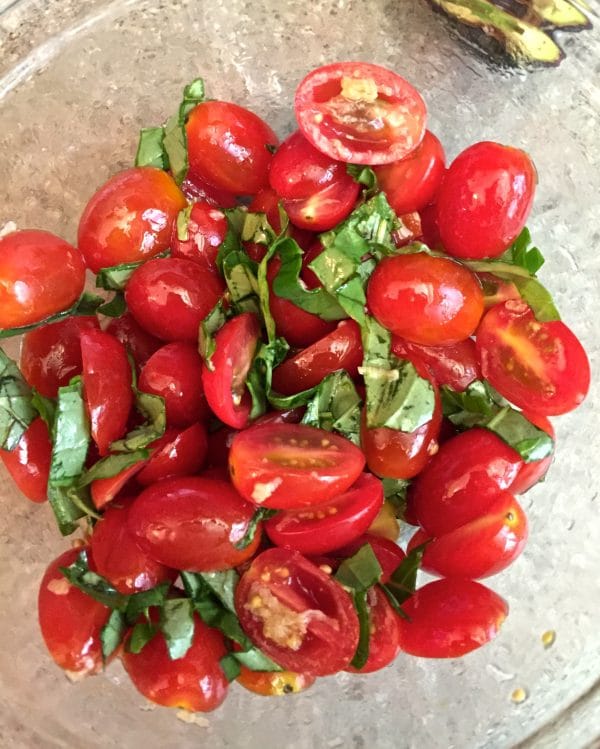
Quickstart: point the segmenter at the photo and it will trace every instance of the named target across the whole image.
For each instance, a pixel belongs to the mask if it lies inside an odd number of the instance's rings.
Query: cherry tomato
[[[519,454],[488,429],[472,428],[450,439],[441,446],[438,452],[411,485],[408,492],[409,506],[423,528],[432,536],[440,536],[485,515],[501,490],[509,489],[523,463]]]
[[[268,187],[262,189],[255,195],[248,207],[249,212],[265,213],[269,224],[275,233],[278,234],[281,232],[281,219],[279,207],[279,197],[275,191]]]
[[[131,385],[131,370],[124,346],[109,334],[98,330],[89,330],[82,333],[80,337],[83,368],[84,395],[90,418],[91,433],[102,457],[107,454],[110,444],[124,435],[133,401]]]
[[[418,360],[426,366],[438,386],[446,385],[457,391],[464,391],[471,382],[482,378],[475,342],[471,337],[452,344],[441,346],[425,346],[413,343],[395,336],[392,340],[392,351],[398,358],[409,358],[413,361]]]
[[[447,252],[455,257],[470,258],[497,257],[511,245],[523,228],[532,207],[537,177],[534,164],[526,153],[518,149],[491,142],[479,142],[464,150],[451,164],[444,178],[436,200],[438,225],[443,245]]]
[[[552,462],[553,457],[553,450],[550,455],[543,459],[527,463],[523,462],[520,469],[510,487],[510,491],[515,494],[523,494],[544,478]],[[537,414],[530,413],[525,410],[522,414],[537,427],[548,434],[551,438],[555,439],[555,432],[553,427],[549,420],[545,417]]]
[[[482,646],[498,635],[500,627],[508,614],[508,605],[500,596],[477,582],[457,578],[436,580],[425,585],[401,606],[409,618],[398,618],[401,651],[415,656],[431,658],[453,658],[462,656]]]
[[[520,555],[526,544],[528,533],[528,525],[526,516],[516,499],[508,492],[502,492],[488,508],[486,514],[430,541],[423,553],[422,570],[445,577],[455,577],[476,579],[496,574],[507,567]],[[427,534],[419,530],[409,543],[408,551],[427,540]]]
[[[236,429],[243,429],[248,423],[252,402],[250,394],[246,387],[246,378],[259,342],[260,334],[260,326],[255,314],[247,312],[230,319],[215,335],[215,350],[211,358],[211,365],[204,363],[202,370],[202,383],[208,404],[217,417],[226,424]]]
[[[44,502],[47,498],[47,486],[51,459],[52,445],[45,422],[40,418],[36,418],[25,431],[14,450],[10,451],[0,449],[0,458],[21,492],[31,501],[39,503]]]
[[[272,548],[258,555],[241,578],[235,592],[235,606],[242,627],[262,651],[285,669],[320,676],[332,674],[346,667],[354,655],[358,642],[359,624],[351,598],[339,584],[298,552],[280,548]]]
[[[398,616],[393,609],[386,595],[379,586],[375,585],[367,593],[367,604],[369,611],[370,633],[368,658],[364,666],[358,669],[350,665],[345,670],[354,673],[371,673],[379,670],[387,666],[394,661],[400,650]]]
[[[47,568],[40,585],[38,597],[38,615],[41,632],[49,653],[57,664],[75,678],[95,673],[102,669],[103,664],[100,634],[110,615],[110,610],[72,585],[60,571],[59,567],[69,567],[77,558],[81,549],[70,549],[59,556]]]
[[[294,511],[281,511],[265,523],[265,531],[274,544],[297,550],[306,555],[314,555],[325,554],[350,542],[363,534],[369,527],[383,504],[383,488],[381,482],[372,475],[364,473],[358,479],[347,491],[325,504]]]
[[[131,314],[127,312],[119,318],[113,318],[107,326],[106,332],[112,335],[123,344],[134,360],[138,369],[141,369],[152,355],[163,345],[163,341],[151,335],[141,327]]]
[[[237,195],[254,195],[261,189],[268,186],[268,171],[272,156],[269,147],[278,145],[277,136],[266,123],[251,111],[232,103],[220,101],[206,101],[196,106],[190,113],[186,127],[190,171],[192,178],[198,177],[209,184]]]
[[[26,230],[12,232],[0,238],[0,329],[24,326],[39,322],[72,306],[78,299],[83,291],[85,280],[85,263],[79,251],[60,238],[50,233],[37,230]]]
[[[196,175],[192,175],[188,172],[181,186],[182,191],[190,203],[197,202],[206,202],[220,209],[233,208],[239,205],[236,196],[232,193],[226,190],[222,190],[201,180]]]
[[[194,614],[194,634],[191,646],[183,657],[175,659],[170,658],[163,635],[159,633],[146,644],[138,654],[128,652],[127,646],[121,656],[124,667],[137,690],[149,700],[160,705],[179,708],[194,712],[208,712],[214,710],[224,701],[228,691],[228,683],[218,660],[227,653],[222,633],[206,625],[197,614]],[[157,616],[151,612],[152,619],[156,620]]]
[[[205,426],[200,423],[196,423],[181,431],[174,429],[169,429],[161,439],[152,444],[153,454],[147,463],[139,472],[136,477],[137,482],[144,486],[148,486],[162,479],[177,476],[190,476],[196,474],[204,464],[208,447],[208,439]]]
[[[360,329],[354,320],[344,320],[337,325],[336,329],[307,348],[286,360],[273,371],[273,386],[274,390],[285,395],[290,395],[313,387],[319,384],[325,376],[339,369],[345,369],[351,377],[356,377],[363,358],[363,353]]]
[[[250,427],[234,436],[230,451],[229,465],[232,482],[243,497],[259,506],[276,509],[301,509],[327,503],[347,490],[358,478],[364,467],[365,460],[361,450],[348,440],[336,434],[299,424],[269,424]]]
[[[173,581],[177,574],[175,570],[171,570],[155,561],[139,547],[127,526],[127,518],[131,502],[127,500],[121,500],[120,504],[109,507],[94,527],[90,543],[90,564],[96,572],[106,578],[120,592],[126,594],[147,590],[166,580]]]
[[[410,212],[398,216],[400,224],[392,233],[392,239],[396,247],[400,248],[420,239],[422,236],[422,229],[420,216],[418,212]]]
[[[112,501],[117,498],[134,476],[144,468],[149,460],[142,460],[124,469],[114,476],[93,481],[90,487],[92,501],[96,509],[102,509]],[[127,488],[126,493],[132,494]]]
[[[171,256],[188,259],[207,266],[213,272],[218,272],[216,262],[219,247],[224,240],[228,230],[228,224],[224,213],[220,210],[206,201],[201,201],[193,203],[187,226],[187,239],[183,240],[179,239],[177,223],[174,223],[171,244]]]
[[[588,358],[579,340],[565,324],[559,321],[538,322],[531,309],[525,302],[509,301],[494,307],[486,313],[477,332],[477,348],[481,362],[482,373],[503,396],[519,407],[544,415],[557,415],[571,411],[583,401],[588,391],[590,382],[590,370]]]
[[[340,549],[333,554],[337,558],[344,559],[352,556],[358,552],[366,543],[369,543],[382,569],[381,584],[386,584],[393,573],[404,560],[407,556],[402,549],[392,540],[368,533]]]
[[[50,324],[39,327],[27,333],[22,339],[20,358],[20,368],[28,383],[46,397],[55,398],[60,387],[68,384],[71,378],[81,373],[82,367],[80,337],[83,331],[99,328],[97,318],[89,316],[75,316]]]
[[[312,675],[290,671],[270,672],[253,671],[243,666],[236,681],[246,689],[262,696],[279,696],[301,692],[309,688],[315,682],[316,677]]]
[[[187,342],[180,341],[165,345],[153,354],[142,369],[139,378],[139,387],[141,391],[162,396],[165,402],[167,425],[184,427],[207,418],[209,413],[201,382],[202,374],[202,360],[195,346]]]
[[[151,167],[134,167],[118,173],[112,177],[97,190],[86,206],[80,220],[78,232],[78,245],[90,269],[96,273],[102,268],[151,258],[169,248],[173,226],[178,214],[186,205],[185,197],[170,175],[159,169]]]
[[[380,166],[376,166],[374,170],[377,178],[379,187],[385,194],[391,206],[397,215],[405,214],[421,210],[434,201],[445,172],[445,153],[442,145],[434,134],[427,130],[420,145],[407,156],[401,160]]]
[[[483,294],[476,276],[460,264],[445,258],[433,257],[425,253],[414,253],[384,258],[376,267],[369,281],[367,289],[367,300],[372,313],[381,324],[397,335],[417,344],[426,345],[451,344],[469,337],[475,330],[483,313]]]
[[[310,72],[298,86],[295,99],[296,118],[303,134],[317,149],[334,159],[361,164],[382,164],[394,162],[405,157],[419,145],[425,134],[426,107],[419,93],[405,80],[391,71],[379,66],[360,62],[341,62],[323,66]]]
[[[197,477],[179,477],[164,480],[145,489],[134,502],[129,512],[128,525],[139,546],[157,561],[169,567],[182,570],[203,571],[233,568],[253,556],[260,541],[261,533],[259,527],[252,542],[243,550],[235,547],[244,538],[254,513],[254,506],[241,498],[227,482]]]
[[[132,315],[143,328],[156,337],[166,341],[197,341],[199,325],[216,304],[224,290],[221,280],[204,266],[190,260],[179,258],[162,258],[149,261],[134,271],[126,287],[125,297]]]

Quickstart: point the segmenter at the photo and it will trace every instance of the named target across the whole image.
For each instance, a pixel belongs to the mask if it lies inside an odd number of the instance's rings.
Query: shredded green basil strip
[[[412,550],[391,575],[389,581],[383,586],[388,595],[393,597],[398,607],[414,594],[416,587],[417,573],[421,565],[424,552],[426,547],[429,542],[425,542]]]
[[[195,631],[192,601],[188,598],[166,599],[161,607],[159,627],[165,639],[169,656],[172,660],[180,659],[185,656],[192,644]]]
[[[265,508],[258,508],[254,513],[251,519],[246,532],[242,539],[235,543],[234,545],[236,549],[241,550],[245,549],[253,542],[260,523],[276,514],[278,510],[274,510]]]
[[[305,414],[302,419],[302,423],[314,427],[337,432],[351,441],[355,444],[360,445],[360,426],[362,401],[351,378],[345,370],[339,370],[326,376],[317,387],[311,398],[307,401]]]
[[[33,391],[24,378],[15,362],[0,348],[0,448],[11,451],[15,449],[23,435],[38,415],[33,400]]]
[[[7,329],[0,328],[0,339],[22,335],[32,330],[64,319],[73,316],[90,316],[95,315],[98,309],[105,303],[105,299],[100,296],[92,294],[86,291],[74,305],[67,309],[46,318],[38,322],[23,326]]]
[[[169,163],[167,155],[164,149],[164,128],[160,126],[141,129],[135,160],[135,166],[150,166],[165,170],[169,168]]]

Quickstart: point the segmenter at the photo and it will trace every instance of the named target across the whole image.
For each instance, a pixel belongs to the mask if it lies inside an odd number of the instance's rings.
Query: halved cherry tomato
[[[413,343],[393,335],[392,342],[392,351],[398,358],[409,358],[413,361],[419,360],[426,366],[438,386],[446,385],[457,391],[464,391],[469,384],[475,380],[482,378],[475,342],[471,337],[452,344],[440,346],[425,346]]]
[[[60,238],[48,232],[36,230],[25,230],[10,233],[0,237],[0,329],[18,327],[39,322],[52,315],[68,308],[75,303],[83,291],[85,280],[85,266],[83,258],[78,250]]]
[[[367,530],[383,504],[383,488],[381,482],[370,474],[363,473],[353,485],[344,493],[335,497],[325,504],[294,511],[281,511],[265,522],[265,531],[274,544],[297,550],[306,555],[315,555],[324,554],[351,542]]]
[[[483,296],[480,285],[475,275],[457,262],[420,252],[385,258],[378,264],[370,278],[367,290],[367,300],[372,313],[381,324],[397,335],[411,342],[423,345],[440,345],[451,344],[469,337],[475,330],[483,313]]]
[[[47,488],[51,458],[52,448],[47,426],[41,418],[36,418],[25,431],[14,450],[10,451],[0,449],[0,457],[6,468],[19,489],[31,501],[39,503],[46,501],[47,497]]]
[[[588,358],[579,340],[565,324],[559,321],[543,322],[537,321],[531,308],[523,301],[508,301],[491,309],[485,315],[477,332],[477,348],[481,362],[482,373],[503,396],[521,408],[544,415],[557,415],[571,411],[583,401],[588,391],[590,382],[590,370]]]
[[[227,220],[224,213],[213,205],[205,201],[200,201],[193,204],[187,225],[187,240],[179,239],[177,223],[173,225],[171,245],[171,255],[191,260],[205,265],[213,272],[218,272],[216,262],[219,247],[224,240],[228,229]]]
[[[90,487],[92,501],[96,509],[102,509],[112,501],[119,496],[120,492],[124,489],[130,480],[147,464],[148,460],[142,460],[124,469],[114,476],[100,479],[93,481]],[[128,487],[126,491],[130,495]]]
[[[109,334],[98,330],[89,330],[82,333],[80,338],[83,367],[83,377],[84,395],[90,419],[91,434],[98,447],[101,456],[107,455],[110,443],[124,435],[133,401],[131,385],[131,369],[123,345]]]
[[[518,149],[491,142],[478,142],[460,153],[450,166],[444,178],[436,200],[438,224],[443,245],[447,252],[455,257],[468,258],[496,257],[508,248],[522,230],[532,207],[537,177],[534,164],[526,153]]]
[[[112,319],[105,330],[112,335],[123,344],[134,360],[138,369],[142,368],[148,360],[160,347],[164,345],[164,342],[153,336],[141,327],[131,314],[127,312],[120,317]]]
[[[420,145],[407,156],[399,161],[375,167],[375,172],[379,187],[385,194],[391,206],[397,215],[405,214],[421,210],[434,201],[445,172],[445,153],[442,145],[434,134],[427,130]]]
[[[333,553],[334,558],[344,559],[352,556],[358,552],[361,547],[368,543],[371,547],[382,569],[381,584],[387,583],[393,573],[404,560],[406,556],[405,552],[394,542],[389,539],[368,533]]]
[[[345,670],[354,673],[371,673],[379,670],[389,665],[396,657],[400,650],[398,616],[392,607],[386,595],[379,586],[375,585],[368,591],[367,600],[370,627],[369,652],[365,665],[360,670],[350,665]]]
[[[360,329],[354,320],[344,320],[338,324],[335,330],[302,351],[287,359],[273,371],[273,389],[287,396],[317,386],[326,375],[340,369],[345,369],[351,377],[356,377],[363,358],[363,353]]]
[[[186,127],[189,163],[192,178],[198,177],[209,184],[237,195],[253,195],[268,185],[268,170],[272,157],[269,147],[278,145],[278,138],[268,125],[254,113],[236,104],[212,100],[197,105],[190,113]]]
[[[401,606],[409,618],[398,620],[401,650],[412,655],[429,658],[453,658],[462,656],[480,647],[496,637],[508,613],[508,604],[493,591],[475,581],[453,578],[433,581],[422,587]]]
[[[241,498],[229,483],[196,476],[166,479],[145,489],[137,498],[130,509],[128,517],[128,526],[141,548],[157,561],[169,567],[182,570],[203,571],[233,568],[253,556],[260,541],[261,533],[260,524],[253,540],[243,550],[235,547],[244,538],[254,513],[254,506]]]
[[[59,556],[47,568],[40,584],[38,599],[38,615],[41,632],[47,648],[54,661],[74,678],[96,673],[102,669],[103,663],[100,634],[110,615],[110,610],[71,584],[58,568],[70,566],[78,556],[80,549],[70,549]]]
[[[229,465],[232,482],[243,497],[259,506],[277,509],[301,509],[324,504],[347,490],[358,478],[364,467],[365,460],[361,450],[348,440],[336,434],[300,424],[269,424],[260,426],[253,426],[237,434],[232,443],[229,458]]]
[[[249,311],[230,319],[215,335],[215,350],[211,357],[211,364],[204,363],[202,369],[202,383],[208,404],[217,417],[226,424],[236,429],[243,429],[248,423],[252,403],[250,394],[246,387],[246,380],[260,337],[260,325],[255,315]]]
[[[256,694],[263,696],[279,696],[301,692],[309,688],[315,682],[316,677],[312,675],[290,671],[270,672],[253,671],[241,665],[241,671],[236,680],[242,687]]]
[[[405,157],[419,145],[425,134],[426,106],[419,93],[405,80],[388,69],[376,65],[359,62],[340,62],[317,68],[308,74],[297,88],[295,99],[296,118],[305,137],[319,150],[336,160],[364,164],[381,164],[394,162]]]
[[[186,205],[185,197],[171,176],[162,170],[151,167],[134,167],[118,173],[112,177],[97,190],[86,206],[80,220],[78,232],[78,245],[90,269],[96,273],[102,268],[151,258],[169,248],[172,228],[178,214]]]
[[[524,461],[521,467],[510,487],[510,491],[515,494],[522,494],[526,492],[536,484],[543,479],[551,464],[554,456],[552,450],[552,454],[543,459],[526,463]],[[526,410],[522,414],[538,428],[547,433],[550,437],[555,438],[555,432],[553,427],[547,417],[531,413]]]
[[[177,476],[190,476],[196,474],[204,464],[208,447],[208,439],[205,426],[200,423],[196,423],[181,431],[174,429],[168,430],[162,438],[151,445],[153,452],[152,456],[136,476],[138,483],[144,486],[148,486],[165,478]]]
[[[270,657],[283,668],[317,676],[331,675],[347,666],[354,655],[358,642],[359,624],[351,598],[339,584],[298,552],[280,548],[273,548],[259,554],[241,578],[235,592],[235,607],[242,626],[251,639]]]

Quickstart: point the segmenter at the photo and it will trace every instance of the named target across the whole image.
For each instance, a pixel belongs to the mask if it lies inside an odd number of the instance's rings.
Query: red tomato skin
[[[491,308],[484,317],[477,331],[477,348],[484,377],[506,398],[520,408],[546,416],[566,413],[577,407],[586,397],[590,383],[590,368],[588,358],[578,338],[565,324],[559,321],[538,322],[529,306],[523,301],[509,301]]]
[[[144,460],[136,463],[123,470],[115,476],[96,480],[92,482],[90,488],[92,501],[97,510],[102,509],[117,497],[128,483],[137,473],[141,471],[148,461]]]
[[[433,204],[422,209],[419,213],[423,242],[430,248],[439,250],[443,249],[439,229],[437,217],[437,206]]]
[[[265,530],[269,538],[275,545],[294,549],[306,555],[314,555],[325,554],[351,542],[365,533],[377,515],[383,504],[383,487],[380,481],[370,474],[363,473],[347,491],[326,504],[308,508],[301,511],[281,511],[265,522]]]
[[[344,320],[338,324],[335,330],[300,352],[286,360],[273,370],[273,390],[286,395],[294,394],[318,385],[326,375],[340,369],[345,369],[352,378],[356,377],[363,358],[363,353],[360,329],[354,320]]]
[[[60,387],[68,384],[71,378],[81,373],[82,368],[80,336],[83,331],[100,328],[97,319],[90,316],[77,316],[39,327],[26,333],[22,340],[20,356],[20,368],[28,383],[46,397],[55,398]]]
[[[442,346],[424,346],[410,342],[393,335],[392,342],[392,353],[401,358],[417,359],[425,365],[439,387],[446,385],[457,391],[463,391],[474,381],[482,378],[475,342],[471,337],[455,343]]]
[[[202,360],[195,346],[188,342],[180,341],[165,345],[153,354],[142,369],[139,378],[139,387],[141,391],[162,396],[165,402],[167,425],[177,427],[186,427],[198,421],[204,421],[210,414],[201,383],[202,373]]]
[[[204,266],[189,260],[171,257],[150,260],[134,271],[126,287],[125,298],[132,315],[147,332],[164,341],[197,341],[199,325],[216,304],[224,290],[223,282]]]
[[[235,592],[235,606],[241,625],[250,638],[270,657],[285,669],[317,676],[333,674],[347,666],[354,654],[358,643],[358,620],[351,598],[339,584],[297,551],[273,547],[258,555],[241,578]],[[315,611],[323,613],[306,621],[293,616],[306,611]],[[288,624],[276,625],[282,616],[288,618]]]
[[[281,232],[281,219],[279,207],[279,197],[275,191],[270,186],[257,191],[248,207],[249,212],[265,213],[269,224],[275,233],[278,234]]]
[[[148,360],[163,344],[163,342],[150,334],[142,328],[129,312],[127,312],[119,318],[113,318],[106,328],[106,332],[112,335],[125,346],[126,350],[130,353],[134,360],[138,371],[145,365]]]
[[[378,264],[370,278],[367,289],[367,299],[369,307],[379,323],[395,334],[415,343],[423,345],[442,345],[455,343],[469,337],[475,330],[483,313],[483,296],[481,287],[475,275],[455,261],[444,258],[433,257],[425,253],[413,253],[385,258]]]
[[[129,510],[128,526],[139,546],[158,562],[172,568],[194,571],[203,571],[227,569],[237,566],[253,555],[260,541],[261,533],[260,526],[251,544],[241,551],[234,547],[244,536],[254,512],[254,506],[243,500],[227,482],[196,477],[168,478],[143,490]]]
[[[387,538],[382,537],[367,533],[351,543],[336,551],[333,556],[341,560],[352,556],[357,553],[362,546],[369,543],[382,569],[381,584],[386,584],[393,573],[406,557],[404,551],[394,542]]]
[[[118,504],[108,507],[94,528],[90,543],[90,564],[96,572],[106,578],[118,591],[127,595],[149,589],[167,580],[173,581],[177,574],[176,570],[171,570],[155,561],[140,548],[129,531],[127,525],[127,518],[131,501],[122,499]]]
[[[190,113],[186,127],[191,178],[197,177],[220,189],[239,195],[254,195],[261,189],[268,186],[268,170],[273,156],[266,146],[278,145],[278,138],[268,125],[254,113],[236,104],[220,101],[206,101],[196,106]]]
[[[249,691],[262,696],[281,696],[300,692],[309,688],[316,680],[316,676],[290,671],[268,672],[253,671],[241,665],[241,671],[236,680],[240,685]]]
[[[410,512],[416,516],[420,525],[432,536],[440,536],[484,515],[497,497],[499,490],[509,489],[523,463],[518,453],[501,440],[498,436],[483,428],[472,428],[450,439],[441,446],[438,452],[414,481],[408,492]]]
[[[229,452],[233,439],[239,430],[224,426],[214,432],[210,433],[208,441],[208,445],[206,461],[206,468],[210,468],[223,467],[227,470],[228,462]]]
[[[155,167],[134,167],[118,173],[112,177],[97,190],[86,206],[80,220],[78,232],[78,245],[90,269],[95,273],[106,267],[149,259],[169,248],[172,228],[178,214],[186,205],[185,197],[170,175]]]
[[[295,98],[296,119],[303,134],[318,150],[336,160],[360,164],[378,164],[391,163],[405,157],[419,145],[425,135],[426,107],[419,93],[405,80],[391,71],[376,65],[359,62],[339,62],[320,67],[310,72],[298,86]],[[350,91],[350,97],[342,95],[344,77],[348,82],[365,81],[372,89],[374,84],[377,89],[377,100],[366,100]],[[401,125],[391,125],[385,120],[389,103]]]
[[[219,247],[225,239],[228,228],[227,220],[224,213],[213,205],[206,201],[200,201],[193,204],[187,226],[188,239],[184,240],[179,239],[176,221],[173,226],[171,244],[171,255],[197,262],[206,266],[213,272],[218,273],[216,261]]]
[[[526,492],[536,484],[543,479],[549,469],[554,457],[554,449],[549,456],[540,460],[527,463],[523,462],[517,475],[510,487],[511,492],[515,494],[522,494]],[[537,427],[549,434],[552,439],[555,439],[555,430],[547,417],[530,413],[524,409],[523,415]]]
[[[82,355],[84,395],[90,419],[91,433],[102,457],[107,454],[111,443],[124,435],[133,402],[133,396],[131,386],[131,370],[124,346],[109,334],[98,330],[89,330],[81,334],[81,351]]]
[[[10,451],[0,449],[0,458],[20,491],[30,500],[37,503],[41,503],[47,500],[47,486],[51,459],[52,445],[45,422],[40,418],[36,418],[25,431],[14,450]]]
[[[326,503],[347,490],[358,478],[364,468],[365,460],[361,450],[349,441],[333,433],[299,424],[268,424],[251,427],[237,434],[232,441],[229,457],[229,466],[232,483],[243,497],[259,506],[275,509],[302,509]]]
[[[455,257],[466,258],[496,257],[509,247],[524,227],[532,206],[537,180],[537,175],[534,164],[526,153],[518,149],[486,141],[474,144],[459,154],[449,167],[437,196],[437,219],[442,243],[447,252]]]
[[[39,322],[72,306],[82,294],[85,281],[85,264],[80,252],[62,239],[48,232],[37,230],[24,230],[10,233],[0,238],[0,329],[18,327]]]
[[[393,609],[386,595],[378,584],[368,590],[367,601],[371,631],[369,643],[369,652],[367,661],[363,667],[358,669],[350,665],[344,670],[354,673],[372,673],[384,668],[394,661],[400,650],[398,616]]]
[[[220,189],[201,180],[196,176],[192,175],[188,172],[181,186],[183,192],[189,203],[201,201],[209,203],[219,209],[233,208],[239,205],[236,196],[232,193],[228,191]]]
[[[110,610],[69,583],[58,568],[71,566],[82,549],[70,549],[59,556],[47,568],[41,582],[38,597],[38,614],[40,629],[48,651],[57,664],[75,678],[96,673],[102,669],[103,665],[100,636],[101,630],[109,618]]]
[[[153,445],[154,452],[149,460],[139,472],[136,477],[137,482],[144,486],[148,486],[166,478],[177,476],[190,476],[199,472],[203,466],[205,461],[208,447],[208,438],[206,428],[203,423],[196,423],[180,431],[176,429],[167,430],[164,436]]]
[[[503,622],[508,614],[508,605],[499,595],[477,582],[458,578],[435,580],[422,587],[401,606],[409,619],[398,618],[401,651],[424,658],[453,658],[460,657],[482,646],[497,636]]]
[[[217,708],[226,698],[229,686],[218,660],[227,653],[222,633],[206,624],[194,613],[194,634],[191,647],[183,657],[173,660],[169,656],[164,637],[160,633],[150,640],[138,654],[128,652],[126,647],[121,656],[122,663],[136,689],[145,697],[154,703],[168,707],[175,707],[192,712],[208,712]]]
[[[442,144],[434,134],[427,130],[420,145],[403,159],[392,163],[374,167],[380,190],[384,192],[391,206],[397,215],[405,214],[421,210],[433,202],[436,196],[445,172],[445,154]]]

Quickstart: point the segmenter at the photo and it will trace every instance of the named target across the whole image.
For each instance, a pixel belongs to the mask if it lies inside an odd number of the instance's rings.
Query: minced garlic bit
[[[378,90],[377,85],[373,79],[367,78],[355,78],[343,76],[341,80],[341,96],[347,100],[356,101],[361,101],[371,103],[375,102],[378,97]]]
[[[190,724],[194,724],[199,726],[203,728],[207,728],[210,724],[208,720],[204,717],[193,712],[184,709],[180,709],[176,714],[177,719],[183,722]]]
[[[553,630],[547,630],[542,634],[541,639],[543,645],[545,649],[550,648],[554,643],[556,639],[556,632]]]
[[[68,595],[72,586],[65,576],[61,578],[57,578],[50,581],[47,586],[47,590],[55,595],[62,596]]]

